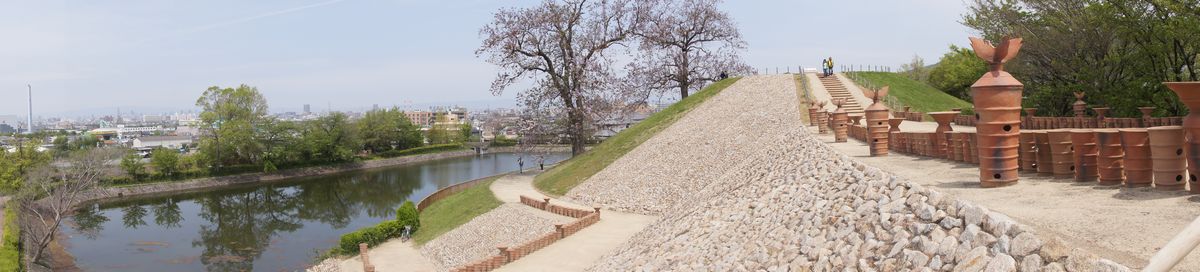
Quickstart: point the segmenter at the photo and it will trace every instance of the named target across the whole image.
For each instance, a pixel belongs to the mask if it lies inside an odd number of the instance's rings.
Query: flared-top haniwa
[[[1084,118],[1086,114],[1086,110],[1087,104],[1082,100],[1085,95],[1085,93],[1081,91],[1077,91],[1079,92],[1074,92],[1074,96],[1076,97],[1076,101],[1072,104],[1075,117],[1080,118]]]
[[[1189,114],[1184,117],[1182,127],[1186,134],[1185,152],[1187,156],[1189,174],[1187,180],[1191,193],[1200,194],[1200,181],[1197,180],[1197,175],[1200,174],[1200,81],[1196,82],[1165,82],[1164,84],[1178,96],[1183,104],[1189,108]]]
[[[882,98],[887,95],[889,87],[885,86],[878,90],[864,90],[864,94],[872,99],[873,103],[865,109],[865,116],[867,123],[869,137],[868,138],[871,156],[884,156],[888,154],[889,126],[889,109],[882,103]]]
[[[934,146],[935,156],[945,158],[950,158],[948,142],[946,140],[946,132],[953,130],[950,124],[954,117],[958,115],[958,112],[950,111],[944,111],[942,112],[932,112],[928,113],[935,121],[938,125],[935,130],[935,139]]]
[[[1004,64],[1016,56],[1021,46],[1021,38],[1006,39],[994,47],[989,43],[979,38],[971,37],[971,44],[975,54],[989,64],[989,70],[971,86],[977,120],[977,150],[980,167],[980,181],[982,187],[996,187],[1012,185],[1017,182],[1019,137],[1021,121],[1021,104],[1023,84],[1002,69]]]
[[[1110,110],[1110,108],[1104,107],[1095,107],[1097,108],[1093,108],[1093,110],[1096,114],[1097,126],[1101,128],[1106,128],[1108,127],[1106,123],[1107,119],[1107,114]]]

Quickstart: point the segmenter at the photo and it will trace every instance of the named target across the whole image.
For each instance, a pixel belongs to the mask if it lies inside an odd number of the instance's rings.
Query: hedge
[[[333,250],[338,254],[345,255],[357,254],[359,251],[359,244],[364,243],[371,247],[381,244],[393,238],[400,237],[403,232],[405,226],[411,226],[410,235],[416,231],[419,223],[415,206],[411,201],[406,201],[401,207],[397,209],[397,219],[393,220],[387,220],[376,225],[365,227],[355,231],[344,234],[340,237],[338,247]]]

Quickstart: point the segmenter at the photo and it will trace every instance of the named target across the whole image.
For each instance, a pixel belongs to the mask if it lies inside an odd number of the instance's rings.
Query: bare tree
[[[646,11],[647,20],[634,31],[641,39],[639,59],[629,64],[630,75],[637,78],[633,80],[653,90],[664,91],[678,89],[682,98],[686,98],[690,92],[699,90],[706,84],[719,80],[722,74],[745,74],[752,73],[752,68],[742,62],[738,53],[745,45],[735,24],[728,14],[716,8],[723,0],[655,0],[653,7]]]
[[[21,214],[20,224],[25,235],[29,252],[32,252],[32,261],[40,261],[45,255],[46,248],[50,245],[63,220],[84,198],[84,193],[97,187],[101,179],[115,170],[110,162],[117,160],[121,151],[108,148],[97,148],[73,154],[64,160],[40,168],[28,175],[22,189],[17,196],[20,202]]]
[[[636,2],[627,0],[568,0],[562,1],[546,0],[537,6],[517,9],[502,9],[495,14],[492,22],[480,30],[484,40],[475,54],[487,57],[487,61],[498,66],[500,70],[490,89],[497,96],[520,79],[533,79],[537,81],[533,88],[523,91],[519,96],[526,107],[561,107],[567,115],[567,132],[570,137],[573,155],[582,154],[585,142],[589,138],[586,125],[594,105],[610,104],[613,82],[618,80],[611,68],[613,61],[605,54],[611,48],[623,45],[632,35],[632,31],[641,19]]]

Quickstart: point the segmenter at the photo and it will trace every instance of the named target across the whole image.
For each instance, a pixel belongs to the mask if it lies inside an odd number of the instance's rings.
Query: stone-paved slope
[[[743,78],[696,108],[671,126],[645,142],[565,195],[571,200],[616,210],[655,215],[670,211],[679,203],[696,199],[697,194],[748,159],[766,150],[780,148],[768,144],[789,130],[796,130],[800,125],[794,75],[768,75]]]
[[[506,203],[452,230],[425,244],[421,249],[422,254],[434,261],[443,271],[452,269],[483,258],[493,256],[498,253],[496,247],[502,245],[511,246],[531,240],[555,230],[554,224],[564,224],[570,222],[572,218],[555,215],[517,203]]]
[[[908,271],[912,270],[945,271],[1128,271],[1125,267],[1082,251],[1066,249],[1058,238],[1039,236],[1005,216],[896,178],[874,168],[855,162],[812,137],[802,128],[776,138],[775,147],[721,179],[725,192],[695,201],[696,205],[667,215],[635,236],[626,244],[591,269],[595,271],[739,271],[758,270],[781,271]]]

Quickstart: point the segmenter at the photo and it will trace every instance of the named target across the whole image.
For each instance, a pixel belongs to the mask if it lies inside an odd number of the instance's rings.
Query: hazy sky
[[[190,109],[201,92],[211,85],[232,86],[243,83],[258,87],[267,98],[273,111],[296,111],[305,103],[320,111],[330,105],[335,109],[363,109],[377,103],[381,106],[513,99],[516,89],[496,98],[487,91],[496,70],[473,54],[480,42],[478,31],[499,7],[532,5],[538,1],[493,0],[451,1],[316,0],[270,1],[114,1],[0,0],[0,114],[25,114],[26,84],[33,85],[36,115],[131,107],[173,109]],[[933,64],[950,44],[966,45],[970,30],[957,23],[966,6],[959,0],[873,1],[766,1],[734,0],[722,5],[738,23],[749,48],[742,56],[754,67],[818,66],[821,57],[832,56],[840,64],[900,65],[917,53]]]

